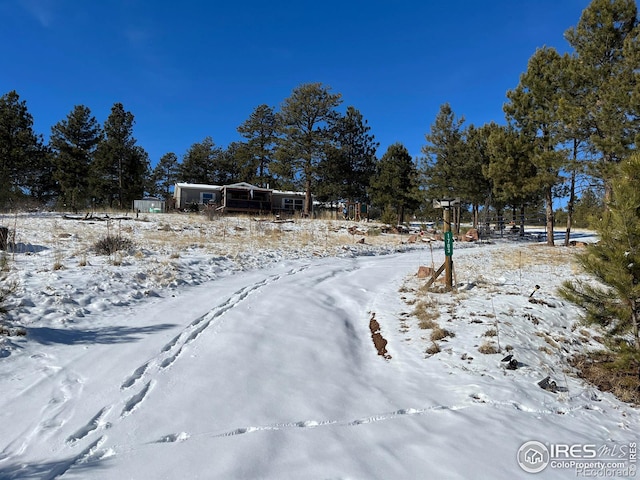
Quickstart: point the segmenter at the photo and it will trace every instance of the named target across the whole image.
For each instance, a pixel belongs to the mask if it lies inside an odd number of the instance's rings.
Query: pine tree
[[[358,202],[367,202],[368,198],[367,193],[371,178],[376,172],[376,152],[378,144],[370,133],[370,128],[360,112],[350,105],[345,115],[340,117],[336,122],[334,130],[335,144],[329,147],[326,157],[321,161],[318,167],[318,181],[317,195],[319,199],[327,201],[347,200]]]
[[[535,146],[531,138],[510,126],[502,127],[495,126],[490,134],[487,146],[488,150],[489,162],[483,169],[484,174],[492,183],[493,205],[498,212],[498,216],[501,217],[501,211],[506,206],[519,207],[521,212],[520,221],[521,234],[524,234],[524,211],[527,205],[536,204],[540,194],[540,189],[536,181],[537,169],[531,160]]]
[[[423,167],[423,172],[428,194],[431,198],[451,198],[460,197],[462,193],[458,184],[460,177],[460,167],[463,161],[464,142],[462,125],[465,117],[457,118],[450,105],[446,103],[441,106],[429,133],[425,135],[428,144],[422,147],[422,151],[426,156]]]
[[[96,119],[91,114],[90,109],[82,105],[77,105],[69,114],[66,119],[59,122],[51,128],[50,146],[53,151],[56,170],[54,176],[58,183],[60,191],[60,203],[68,206],[75,212],[86,206],[89,195],[89,190],[88,178],[90,165],[92,164],[97,146],[101,139],[101,129]]]
[[[26,101],[21,101],[16,91],[12,91],[0,97],[0,209],[9,207],[19,200],[29,195],[36,196],[39,190],[37,183],[43,179],[43,174],[50,171],[50,159],[44,146],[41,136],[36,134],[33,129],[33,119],[27,108]]]
[[[599,160],[595,174],[605,180],[606,196],[610,190],[607,180],[608,172],[612,165],[624,158],[635,144],[640,116],[638,111],[640,88],[638,80],[640,61],[640,46],[637,41],[640,36],[637,16],[638,12],[635,0],[593,0],[582,14],[578,24],[565,32],[565,37],[575,51],[577,58],[575,73],[582,90],[583,102],[582,121],[589,134],[589,140],[593,153],[598,154]]]
[[[406,211],[415,210],[419,206],[421,198],[418,177],[418,170],[405,146],[397,142],[389,147],[378,163],[376,173],[371,180],[370,192],[373,203],[383,209],[393,209],[397,216],[398,224],[403,223]]]
[[[26,183],[28,186],[29,196],[36,201],[37,205],[42,205],[53,206],[57,197],[59,196],[59,186],[55,179],[55,174],[56,168],[52,151],[49,147],[39,142],[39,146],[30,157],[29,163],[29,167],[26,173]]]
[[[183,157],[179,170],[179,176],[181,181],[189,183],[215,185],[218,179],[216,175],[216,164],[219,158],[222,154],[222,149],[218,147],[209,135],[203,141],[192,144]]]
[[[578,256],[580,264],[585,271],[598,281],[569,281],[564,283],[560,293],[567,298],[585,308],[585,321],[598,324],[606,328],[613,346],[623,353],[622,361],[634,361],[636,366],[640,368],[640,337],[639,333],[640,317],[640,190],[637,185],[640,180],[640,154],[636,153],[620,163],[617,174],[611,180],[612,193],[602,218],[595,226],[600,239],[597,243],[589,245],[585,253]]]
[[[148,154],[141,147],[137,146],[133,133],[134,117],[132,113],[125,110],[121,103],[117,103],[112,106],[111,112],[104,124],[104,136],[98,145],[90,174],[90,188],[97,203],[107,204],[111,207],[128,208],[135,199],[143,197],[145,180],[148,176],[149,166]]]
[[[564,169],[570,174],[568,190],[567,217],[567,225],[565,233],[565,246],[569,245],[577,197],[576,187],[579,177],[585,173],[588,156],[585,157],[584,152],[588,149],[590,135],[588,118],[584,115],[588,110],[588,89],[582,80],[581,76],[582,65],[577,55],[572,55],[567,57],[566,69],[563,73],[563,80],[564,84],[558,101],[558,113],[570,151],[570,157]]]
[[[574,210],[574,222],[576,226],[586,228],[596,225],[603,213],[604,205],[602,192],[598,192],[594,191],[594,188],[588,188],[581,193],[580,197],[576,200]]]
[[[300,178],[305,190],[305,198],[304,213],[308,215],[312,208],[311,199],[311,192],[320,162],[324,159],[333,139],[332,134],[334,126],[339,116],[335,109],[341,104],[341,95],[331,93],[330,88],[319,83],[302,84],[295,89],[289,97],[283,102],[279,116],[278,124],[281,135],[276,156],[279,164],[278,168],[279,174],[292,173],[294,178]]]
[[[147,189],[151,196],[159,195],[167,201],[171,198],[171,188],[177,183],[179,176],[179,166],[177,154],[170,152],[163,155],[151,173],[149,181],[150,184]]]
[[[242,162],[243,156],[246,152],[244,149],[246,145],[238,142],[233,142],[228,145],[226,149],[222,150],[214,163],[214,183],[221,185],[227,185],[243,181],[254,184],[256,179],[255,173],[250,177],[245,176],[248,172],[247,164]],[[251,172],[256,172],[252,168]]]
[[[560,171],[567,162],[566,152],[561,148],[565,140],[563,126],[557,107],[564,92],[564,78],[568,63],[568,56],[561,57],[554,48],[540,48],[529,60],[527,70],[521,77],[519,85],[514,89],[507,92],[509,102],[505,104],[504,109],[510,122],[534,143],[535,147],[530,160],[536,167],[535,181],[543,193],[546,209],[547,245],[554,245],[554,229],[553,192],[554,187],[563,181]]]
[[[472,205],[472,218],[474,228],[478,228],[478,214],[480,205],[487,202],[491,196],[492,186],[491,180],[486,177],[483,172],[490,162],[489,147],[489,140],[491,133],[499,127],[495,124],[491,123],[476,129],[472,124],[467,128],[464,133],[463,161],[458,170],[458,189],[462,197]]]
[[[277,116],[272,107],[262,104],[257,107],[246,121],[236,129],[246,140],[246,148],[238,146],[229,153],[237,154],[243,161],[246,180],[250,183],[265,187],[274,180],[270,172],[270,165],[274,160],[278,129]],[[254,171],[247,173],[247,167]]]

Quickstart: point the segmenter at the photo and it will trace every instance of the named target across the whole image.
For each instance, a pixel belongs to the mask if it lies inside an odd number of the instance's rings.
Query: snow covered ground
[[[487,244],[456,244],[454,251],[456,293],[429,293],[416,275],[419,266],[438,266],[445,260],[442,242],[406,244],[407,236],[383,235],[367,236],[349,235],[347,222],[299,220],[288,224],[237,218],[210,219],[184,215],[146,215],[137,220],[92,221],[66,220],[57,214],[0,217],[14,233],[18,252],[8,255],[9,278],[19,282],[8,317],[12,325],[25,327],[27,336],[0,337],[0,479],[369,479],[570,478],[599,475],[617,478],[635,478],[635,447],[640,429],[640,411],[579,380],[566,360],[574,354],[598,347],[598,331],[578,325],[580,310],[557,297],[556,288],[563,280],[580,275],[571,258],[576,249],[505,240]],[[89,246],[108,233],[129,237],[136,245],[127,253],[99,257]],[[416,311],[421,306],[448,335],[434,342]],[[537,383],[547,377],[557,385],[556,391],[542,389]],[[502,359],[513,354],[512,370]]]

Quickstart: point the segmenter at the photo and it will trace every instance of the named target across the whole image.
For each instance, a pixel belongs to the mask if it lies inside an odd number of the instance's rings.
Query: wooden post
[[[451,292],[452,288],[452,258],[451,251],[449,251],[446,244],[452,236],[451,227],[451,208],[446,206],[443,210],[443,214],[445,243],[445,274],[446,290]]]
[[[433,200],[434,208],[443,208],[443,214],[444,247],[445,255],[445,261],[432,278],[427,284],[427,289],[433,283],[443,270],[445,270],[446,291],[452,291],[453,287],[453,263],[452,259],[453,249],[453,233],[451,230],[451,208],[460,204],[460,200],[458,198],[454,199]]]

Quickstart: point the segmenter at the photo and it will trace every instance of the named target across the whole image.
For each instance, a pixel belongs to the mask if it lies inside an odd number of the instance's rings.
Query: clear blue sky
[[[277,108],[298,84],[319,81],[343,95],[342,110],[351,105],[361,111],[380,145],[378,157],[395,141],[404,144],[413,156],[420,156],[425,137],[442,103],[449,102],[456,115],[477,126],[492,121],[504,123],[502,108],[507,90],[514,88],[536,48],[549,45],[564,53],[569,47],[562,34],[576,24],[590,1],[582,0],[394,0],[254,1],[31,0],[0,0],[2,69],[0,75],[0,94],[16,90],[34,118],[34,129],[48,140],[51,126],[66,117],[76,104],[86,105],[102,125],[115,102],[121,102],[135,117],[134,137],[149,154],[153,166],[167,151],[182,156],[190,146],[210,135],[221,148],[241,138],[236,129],[260,103]]]

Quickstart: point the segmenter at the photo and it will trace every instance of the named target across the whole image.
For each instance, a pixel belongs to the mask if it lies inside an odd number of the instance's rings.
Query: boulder
[[[431,278],[433,275],[433,268],[425,266],[420,266],[417,273],[417,277],[420,278]]]

